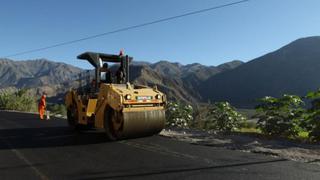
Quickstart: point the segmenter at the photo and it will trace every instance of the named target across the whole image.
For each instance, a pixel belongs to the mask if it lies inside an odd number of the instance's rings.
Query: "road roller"
[[[129,83],[130,78],[129,74],[130,64],[134,59],[127,55],[123,55],[122,51],[119,55],[90,52],[86,52],[76,57],[80,60],[86,60],[94,67],[94,77],[87,82],[86,84],[78,88],[69,90],[66,94],[65,98],[65,102],[67,110],[67,120],[69,125],[72,129],[81,130],[90,128],[97,129],[104,129],[108,139],[115,140],[149,136],[159,133],[164,127],[165,123],[165,110],[166,98],[165,94],[159,91],[157,86],[151,87]],[[108,64],[113,64],[110,68]]]

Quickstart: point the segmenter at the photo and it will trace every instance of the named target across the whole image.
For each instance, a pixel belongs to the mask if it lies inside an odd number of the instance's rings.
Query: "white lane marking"
[[[10,148],[10,151],[14,153],[17,157],[29,166],[34,172],[41,180],[49,180],[49,178],[37,168],[33,165],[33,163],[26,158],[21,152],[14,148],[12,144],[6,139],[4,137],[0,137],[0,140]],[[18,127],[22,125],[12,121],[10,121],[4,118],[2,118],[2,120],[8,122],[12,124],[16,127]],[[7,129],[6,127],[5,129]]]
[[[36,175],[40,177],[41,180],[49,180],[49,178],[37,168],[19,151],[17,149],[13,148],[12,144],[7,141],[7,140],[2,137],[0,137],[0,140],[9,147],[11,152],[12,152],[21,160],[26,163],[29,167],[30,168],[33,170]]]

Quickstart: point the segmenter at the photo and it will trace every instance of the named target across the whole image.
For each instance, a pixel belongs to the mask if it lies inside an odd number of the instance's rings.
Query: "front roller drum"
[[[124,121],[123,132],[123,136],[126,137],[136,137],[147,136],[157,134],[164,128],[165,124],[165,111],[163,110],[155,110],[151,111],[147,111],[143,112],[144,111],[138,112],[127,112],[123,113]]]
[[[122,113],[114,111],[113,110],[112,116],[108,124],[109,124],[110,131],[108,131],[112,134],[113,138],[111,139],[122,139],[139,137],[150,136],[156,134],[157,134],[164,128],[165,124],[165,111],[163,110],[153,110],[151,111],[146,111],[126,112]]]

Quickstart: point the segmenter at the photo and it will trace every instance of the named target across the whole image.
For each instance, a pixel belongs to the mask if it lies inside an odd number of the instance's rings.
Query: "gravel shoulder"
[[[187,129],[165,129],[159,134],[162,136],[175,139],[181,141],[188,142],[192,144],[199,145],[210,146],[214,148],[223,148],[242,151],[252,153],[259,153],[272,156],[275,156],[291,160],[296,161],[307,163],[320,165],[320,143],[316,144],[298,143],[283,139],[269,139],[264,137],[251,134],[245,134],[235,133],[228,135],[217,134],[213,132],[208,132],[199,130]]]

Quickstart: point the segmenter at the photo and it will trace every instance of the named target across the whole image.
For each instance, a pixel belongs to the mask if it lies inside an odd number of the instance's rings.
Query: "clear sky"
[[[252,0],[251,1],[229,7],[145,27],[56,48],[14,57],[10,59],[21,60],[43,58],[64,62],[82,67],[90,67],[76,60],[76,56],[85,51],[93,51],[117,54],[122,47],[125,52],[139,60],[154,62],[161,60],[167,60],[184,64],[197,63],[208,65],[217,65],[235,59],[247,61],[279,48],[297,38],[320,35],[320,0]],[[181,14],[201,9],[229,3],[238,0],[26,0],[2,0],[0,6],[0,57],[19,52],[76,39],[154,20]]]

